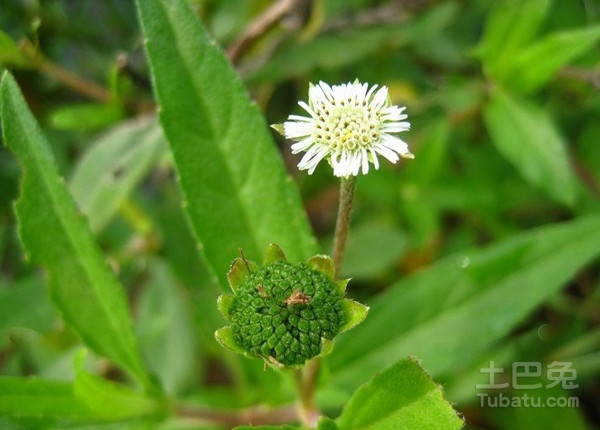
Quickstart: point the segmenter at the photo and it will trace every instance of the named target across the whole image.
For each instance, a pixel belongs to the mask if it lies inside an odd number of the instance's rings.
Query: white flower
[[[361,171],[367,175],[370,161],[378,170],[379,166],[378,154],[395,164],[401,158],[414,158],[406,142],[393,135],[410,129],[410,122],[402,121],[408,117],[403,112],[405,108],[392,105],[389,99],[387,87],[372,86],[369,90],[367,83],[362,84],[357,81],[353,83],[330,86],[322,81],[317,85],[310,85],[308,105],[302,101],[298,103],[310,116],[290,115],[288,119],[279,129],[285,137],[297,141],[291,147],[293,153],[306,152],[297,167],[302,170],[307,170],[310,175],[322,159],[327,159],[333,168],[334,175],[340,177],[356,176]]]

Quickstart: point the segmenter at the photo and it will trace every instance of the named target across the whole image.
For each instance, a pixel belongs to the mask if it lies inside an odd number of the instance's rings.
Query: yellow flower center
[[[366,100],[361,103],[350,100],[337,102],[332,106],[327,106],[324,102],[315,108],[318,117],[316,124],[315,136],[317,140],[328,145],[332,151],[343,150],[354,152],[363,148],[368,148],[380,139],[380,127],[381,123],[379,112],[368,106]]]

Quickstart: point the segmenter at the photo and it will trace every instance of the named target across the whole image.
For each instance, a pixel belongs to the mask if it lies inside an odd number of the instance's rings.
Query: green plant
[[[598,92],[593,90],[600,27],[575,2],[525,1],[423,2],[408,8],[397,2],[313,1],[309,10],[297,2],[218,1],[138,0],[134,6],[99,5],[97,10],[123,17],[116,41],[98,37],[96,72],[107,75],[105,87],[80,78],[49,59],[54,55],[66,61],[70,51],[44,41],[74,37],[57,25],[57,35],[47,29],[62,15],[49,5],[37,5],[42,25],[21,29],[14,23],[25,22],[18,6],[7,7],[0,40],[0,62],[5,66],[0,87],[2,137],[10,152],[0,152],[0,267],[0,428],[17,428],[199,428],[440,429],[477,428],[478,422],[497,429],[589,428],[598,411],[583,401],[576,407],[498,407],[486,401],[499,391],[514,402],[522,392],[541,401],[590,397],[598,374],[598,262],[600,235],[597,137]],[[109,44],[126,45],[123,34],[142,34],[149,71],[131,58],[106,61]],[[55,81],[92,100],[83,102],[56,91]],[[309,90],[302,118],[293,102]],[[144,76],[150,77],[158,110],[157,119]],[[283,135],[279,152],[268,124]],[[68,13],[78,9],[56,1]],[[319,81],[350,83],[332,87]],[[218,44],[230,47],[227,59]],[[349,95],[348,105],[337,93]]]

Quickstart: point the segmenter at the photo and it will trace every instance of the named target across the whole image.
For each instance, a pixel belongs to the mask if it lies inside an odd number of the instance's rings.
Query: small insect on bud
[[[307,304],[311,302],[313,298],[305,294],[299,290],[294,290],[292,294],[282,302],[286,304],[286,305],[290,305]]]
[[[259,284],[259,285],[256,286],[256,288],[258,291],[260,296],[266,299],[267,298],[269,298],[269,296],[266,292],[263,286]]]

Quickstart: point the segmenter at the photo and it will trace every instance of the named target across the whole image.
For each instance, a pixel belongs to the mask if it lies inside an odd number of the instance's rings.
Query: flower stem
[[[297,413],[298,417],[304,426],[311,428],[316,428],[320,414],[319,410],[315,407],[314,398],[316,377],[318,372],[319,363],[319,359],[315,358],[308,363],[303,372],[303,369],[299,369],[294,372],[295,379],[299,395],[299,401]]]
[[[356,176],[350,176],[348,177],[342,177],[340,184],[340,193],[338,211],[332,251],[336,278],[338,277],[342,261],[345,248],[348,231],[350,224],[351,214],[353,206],[356,184]]]

